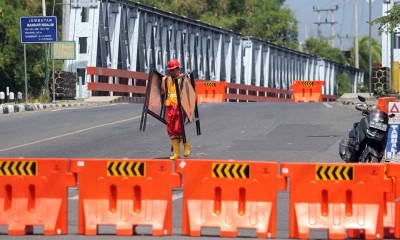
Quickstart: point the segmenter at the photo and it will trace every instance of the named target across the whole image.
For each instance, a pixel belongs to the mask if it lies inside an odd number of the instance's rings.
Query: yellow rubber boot
[[[190,154],[190,145],[187,141],[184,145],[183,143],[184,147],[184,152],[183,153],[185,157],[188,157]]]
[[[174,153],[171,157],[170,155],[170,159],[173,160],[180,158],[180,143],[179,139],[172,139],[171,141],[173,149],[173,153]]]

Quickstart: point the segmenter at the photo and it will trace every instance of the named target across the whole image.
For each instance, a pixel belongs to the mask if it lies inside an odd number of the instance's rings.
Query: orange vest
[[[174,82],[170,76],[168,76],[167,81],[168,90],[167,95],[166,101],[165,105],[168,106],[176,106],[178,105],[178,101],[176,92],[176,88]]]

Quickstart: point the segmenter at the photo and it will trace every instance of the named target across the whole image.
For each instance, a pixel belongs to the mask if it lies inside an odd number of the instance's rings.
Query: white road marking
[[[328,103],[324,102],[323,105],[324,105],[328,108],[333,108],[331,107],[333,106]]]
[[[141,117],[142,116],[138,116],[136,117],[130,118],[117,121],[104,124],[102,124],[95,126],[83,129],[77,131],[64,134],[56,136],[43,139],[35,141],[28,143],[15,146],[3,149],[0,149],[0,152],[4,152],[9,150],[13,150],[19,148],[36,144],[44,142],[49,141],[60,138],[70,136],[75,134],[84,132],[95,129],[103,127],[121,123],[137,119]]]
[[[67,108],[63,108],[51,110],[53,112],[61,111],[66,110],[70,110],[79,109],[81,108],[74,108],[71,107]]]
[[[91,106],[71,107],[64,107],[50,110],[53,112],[60,111],[69,110],[82,109],[93,108],[102,107],[113,106],[117,104],[108,104],[106,105],[101,105]]]

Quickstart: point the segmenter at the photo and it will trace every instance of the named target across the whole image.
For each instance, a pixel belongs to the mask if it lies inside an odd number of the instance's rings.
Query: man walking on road
[[[171,140],[173,151],[173,155],[169,158],[173,160],[180,158],[180,143],[182,139],[182,131],[180,119],[180,114],[178,106],[178,101],[176,89],[173,79],[179,77],[181,74],[179,60],[175,59],[168,60],[167,69],[170,73],[170,76],[164,76],[162,79],[162,92],[167,94],[165,105],[166,107],[166,118],[167,132]],[[184,156],[187,157],[190,155],[190,145],[187,141],[184,145]],[[180,86],[182,82],[182,78],[178,78],[178,83]],[[185,120],[186,116],[183,111],[183,117]]]

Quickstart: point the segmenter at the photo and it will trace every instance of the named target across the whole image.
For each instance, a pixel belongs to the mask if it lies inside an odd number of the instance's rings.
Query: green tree
[[[364,87],[369,90],[369,37],[368,35],[359,39],[359,63],[360,69],[364,70]],[[380,62],[381,60],[382,53],[382,49],[381,45],[376,39],[372,38],[371,39],[371,55],[372,65],[376,62]],[[355,51],[353,47],[351,50],[350,48],[351,57],[350,61],[353,66],[355,65]]]
[[[341,95],[345,93],[351,92],[351,87],[350,80],[347,73],[343,72],[339,74],[338,75],[338,94]]]
[[[0,2],[0,6],[3,10],[2,16],[0,19],[0,80],[0,88],[3,92],[6,87],[10,87],[10,91],[15,92],[24,92],[24,61],[23,44],[20,43],[20,31],[19,20],[21,16],[30,16],[34,12],[40,10],[41,3],[34,0],[29,0],[25,1],[19,0],[5,0]],[[38,59],[38,56],[43,56],[40,45],[36,44],[27,44],[27,73],[29,80],[29,89],[31,92],[37,89],[43,77],[42,72],[43,60]]]
[[[237,31],[246,36],[250,36],[270,41],[276,44],[292,48],[298,48],[298,43],[297,20],[295,19],[293,11],[284,6],[285,0],[221,0],[217,1],[213,0],[143,0],[141,3],[183,16],[229,30]]]
[[[349,65],[350,61],[345,55],[345,53],[339,49],[331,47],[329,39],[319,36],[319,39],[311,38],[307,39],[303,47],[303,51],[309,54],[324,58],[333,61],[340,63],[344,65]],[[351,92],[351,85],[350,80],[347,73],[342,72],[337,75],[338,85],[338,94],[341,95],[347,92]]]
[[[369,68],[369,36],[365,36],[360,39],[359,40],[359,62],[360,68],[364,70],[366,72],[368,72]],[[376,39],[372,38],[371,39],[371,55],[372,63],[381,61],[381,55],[382,49],[381,45]],[[351,61],[350,61],[352,65],[355,65],[355,52],[354,48],[350,48],[351,56]]]
[[[297,48],[298,43],[297,20],[294,18],[292,10],[286,8],[282,8],[282,5],[276,1],[265,1],[253,0],[249,2],[247,12],[252,14],[250,14],[245,21],[245,26],[240,30],[246,35],[254,36],[266,39],[280,45],[292,48]]]
[[[42,15],[42,2],[35,0],[2,0],[0,3],[0,8],[2,13],[0,17],[0,91],[5,91],[5,87],[9,87],[11,91],[15,93],[19,91],[25,93],[24,59],[23,43],[21,45],[20,34],[20,17],[25,16],[38,16]],[[44,57],[44,44],[26,44],[27,54],[27,68],[28,90],[35,97],[39,95],[43,86],[45,60]],[[51,15],[53,1],[47,1],[47,9],[50,14],[46,15]],[[59,21],[62,19],[58,16]]]
[[[331,47],[328,39],[320,37],[319,39],[311,38],[307,39],[304,45],[303,50],[306,53],[334,61],[340,63],[344,65],[348,65],[349,61],[346,57],[344,53],[344,52],[337,48],[333,48]]]
[[[371,25],[379,24],[380,25],[378,29],[379,33],[386,32],[393,32],[394,30],[400,22],[400,6],[399,4],[395,4],[390,10],[386,12],[388,14],[385,16],[383,16],[376,19],[371,22]]]

